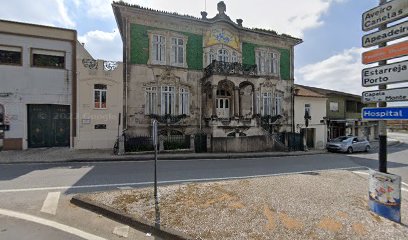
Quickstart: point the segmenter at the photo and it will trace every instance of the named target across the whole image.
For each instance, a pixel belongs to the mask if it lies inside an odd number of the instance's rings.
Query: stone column
[[[216,107],[217,95],[217,87],[219,86],[215,85],[212,85],[212,117],[217,117]]]
[[[238,117],[239,115],[240,117],[240,112],[239,95],[239,87],[234,87],[234,116]]]
[[[258,113],[258,108],[257,97],[258,91],[255,90],[255,86],[253,89],[253,116],[255,117]]]

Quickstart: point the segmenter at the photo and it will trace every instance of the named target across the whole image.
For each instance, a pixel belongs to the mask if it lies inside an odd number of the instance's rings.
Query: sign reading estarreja
[[[398,20],[408,15],[408,0],[394,0],[387,3],[369,10],[362,14],[362,27],[363,31],[367,31],[378,27],[383,24]]]
[[[391,59],[408,55],[408,40],[403,42],[402,42],[391,45],[381,48],[365,52],[362,55],[362,63],[364,64],[368,64],[378,62],[378,61]]]
[[[366,87],[379,85],[384,84],[390,84],[399,83],[403,82],[408,81],[408,61],[399,62],[382,66],[367,68],[362,70],[362,86]]]
[[[362,41],[362,46],[365,47],[369,47],[377,45],[381,43],[390,41],[407,36],[408,36],[408,21],[406,21],[381,31],[377,31],[370,34],[363,36]]]

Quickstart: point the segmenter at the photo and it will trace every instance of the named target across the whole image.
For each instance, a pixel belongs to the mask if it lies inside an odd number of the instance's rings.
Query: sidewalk
[[[78,150],[67,148],[37,148],[20,151],[0,151],[0,164],[17,163],[42,163],[77,162],[92,162],[115,161],[139,161],[154,160],[154,153],[138,153],[119,156],[113,154],[112,150]],[[279,157],[307,155],[323,154],[328,152],[325,150],[311,150],[309,151],[283,152],[258,152],[236,153],[164,153],[159,153],[158,158],[160,160],[176,160],[199,159],[223,159],[246,158]],[[371,145],[373,150],[378,149],[378,141],[376,142],[372,142]],[[389,140],[388,145],[394,145],[399,143],[399,141],[393,140]]]
[[[154,160],[154,154],[152,153],[142,154],[144,153],[128,154],[120,156],[114,155],[111,150],[78,150],[67,148],[41,148],[39,149],[30,149],[22,151],[6,151],[0,152],[0,164],[15,163],[46,163],[69,162],[92,162],[115,161],[139,161]],[[259,152],[237,153],[159,153],[158,158],[160,160],[176,160],[199,159],[221,159],[244,158],[274,157],[322,154],[328,152],[325,150],[313,150],[306,152],[302,151],[294,152]]]

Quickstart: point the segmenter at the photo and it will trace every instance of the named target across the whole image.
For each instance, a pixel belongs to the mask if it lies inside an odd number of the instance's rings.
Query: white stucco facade
[[[119,126],[119,113],[123,117],[122,113],[123,109],[123,65],[119,62],[109,62],[102,60],[94,60],[91,55],[87,52],[83,46],[79,44],[77,47],[77,77],[78,81],[77,108],[78,112],[77,117],[77,134],[74,145],[76,149],[112,149],[119,133],[121,134],[123,121]],[[106,106],[102,107],[95,106],[95,85],[106,86]]]
[[[300,132],[306,128],[304,116],[305,116],[305,107],[309,106],[311,119],[307,128],[308,129],[308,134],[313,134],[313,143],[314,149],[324,149],[327,141],[327,127],[324,121],[324,117],[326,117],[326,104],[327,98],[322,97],[310,96],[303,96],[295,95],[295,101],[294,105],[295,113],[295,131]]]
[[[27,121],[27,106],[30,104],[53,104],[58,105],[71,106],[72,102],[72,91],[73,73],[74,69],[73,62],[75,47],[73,41],[76,37],[76,32],[72,30],[61,29],[57,29],[35,25],[24,24],[4,21],[0,21],[0,46],[9,46],[21,48],[21,65],[12,65],[0,64],[0,104],[4,105],[5,110],[5,114],[9,120],[10,130],[5,132],[5,146],[7,141],[11,144],[12,148],[23,149],[27,149],[27,134],[28,130]],[[32,53],[33,49],[40,49],[44,51],[57,51],[65,55],[65,63],[63,68],[58,68],[34,67],[32,61]],[[59,40],[52,36],[58,36]]]

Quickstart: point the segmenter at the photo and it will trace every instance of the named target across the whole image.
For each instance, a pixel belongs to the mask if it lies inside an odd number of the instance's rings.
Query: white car
[[[333,152],[345,152],[349,153],[358,152],[368,152],[371,148],[370,144],[365,137],[347,136],[343,136],[331,140],[327,143],[326,147],[328,151]]]

